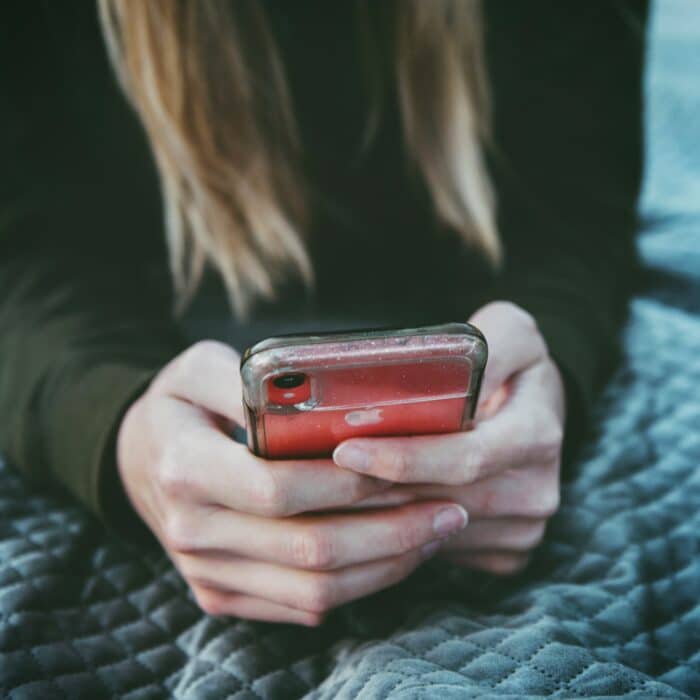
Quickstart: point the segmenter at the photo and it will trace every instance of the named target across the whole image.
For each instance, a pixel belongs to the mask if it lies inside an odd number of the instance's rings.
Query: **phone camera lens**
[[[293,389],[303,385],[306,379],[306,375],[302,373],[291,373],[277,377],[273,380],[273,384],[280,389]]]

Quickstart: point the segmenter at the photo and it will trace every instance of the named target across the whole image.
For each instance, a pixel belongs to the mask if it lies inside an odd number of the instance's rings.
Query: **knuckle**
[[[546,521],[542,520],[537,520],[520,528],[514,547],[517,551],[526,552],[538,546],[541,542],[544,536],[546,527]]]
[[[465,437],[465,444],[462,450],[461,468],[457,470],[461,473],[460,483],[469,483],[476,480],[483,472],[487,466],[486,449],[483,439],[478,431],[474,431]]]
[[[197,560],[191,553],[183,552],[176,552],[171,558],[174,564],[181,575],[189,584],[194,592],[197,587],[206,586],[206,580],[202,579],[198,576],[199,572],[199,568]]]
[[[523,429],[515,442],[510,449],[510,453],[513,459],[540,464],[551,464],[559,459],[563,442],[563,428],[559,419],[553,412],[547,409],[540,408],[533,411],[523,425]]]
[[[253,488],[253,505],[256,512],[262,516],[272,518],[290,516],[287,494],[279,481],[271,471],[265,471],[261,475],[257,483]]]
[[[542,421],[537,440],[539,456],[541,460],[551,464],[559,459],[563,441],[563,429],[558,420],[554,417],[548,417]]]
[[[522,307],[510,301],[496,301],[488,305],[501,314],[507,315],[509,324],[518,329],[519,333],[525,336],[532,353],[533,359],[542,359],[548,356],[548,349],[545,341],[541,334],[536,320],[532,314]]]
[[[393,481],[402,482],[408,477],[410,468],[406,452],[400,448],[396,447],[382,453],[379,457],[378,461],[382,464],[383,472],[389,480]]]
[[[549,518],[556,514],[560,506],[561,498],[559,488],[551,487],[544,492],[541,507],[541,515],[546,518]]]
[[[318,627],[322,625],[325,619],[324,614],[309,614],[304,624],[309,627]]]
[[[339,486],[339,491],[346,494],[345,499],[347,503],[355,503],[363,500],[368,497],[381,492],[385,489],[382,482],[373,477],[348,472],[343,474],[344,480]]]
[[[176,447],[170,446],[166,451],[159,463],[157,474],[157,480],[163,493],[169,498],[177,501],[184,500],[192,492],[192,485],[188,470],[184,465],[181,456]]]
[[[321,570],[332,568],[336,562],[336,555],[333,541],[320,527],[300,532],[294,535],[291,543],[292,557],[294,564],[304,569]]]
[[[559,486],[557,481],[551,480],[548,484],[539,490],[538,496],[533,506],[531,515],[538,517],[547,519],[553,516],[559,509],[561,499]]]
[[[390,585],[396,584],[411,574],[418,566],[421,562],[420,556],[412,552],[395,557],[388,568],[386,582]]]
[[[545,464],[553,465],[558,465],[561,458],[562,446],[562,433],[560,429],[552,438],[551,441],[547,442],[543,451],[543,459]]]
[[[422,543],[425,538],[422,538],[420,530],[415,523],[402,521],[394,523],[389,527],[388,539],[394,552],[398,554],[407,552],[414,549]]]
[[[483,486],[476,491],[477,498],[475,499],[476,505],[475,511],[482,517],[487,518],[502,515],[504,508],[498,496],[498,492],[489,484]]]
[[[217,358],[225,357],[230,358],[235,360],[236,355],[232,348],[220,342],[211,340],[202,340],[192,345],[182,353],[176,360],[174,369],[178,376],[184,380],[195,379],[200,375],[202,367],[210,363]]]
[[[191,346],[180,355],[177,359],[174,368],[176,375],[182,379],[186,380],[197,375],[198,370],[206,360],[206,345],[208,341],[204,341]]]
[[[486,307],[493,311],[506,314],[512,317],[511,322],[516,322],[520,324],[525,328],[535,330],[537,326],[535,319],[530,313],[520,306],[511,301],[500,300],[489,303]]]
[[[540,447],[540,457],[538,461],[546,465],[550,465],[557,464],[561,456],[561,442],[547,442]]]
[[[178,553],[188,553],[197,550],[199,545],[197,534],[198,530],[187,516],[181,510],[173,509],[166,517],[163,529],[164,546],[170,551]]]
[[[535,344],[535,354],[537,359],[541,361],[549,357],[549,349],[545,340],[541,333],[539,328],[533,320],[533,323],[535,323],[535,334],[534,338]]]
[[[537,331],[537,324],[534,317],[527,311],[523,308],[511,302],[506,302],[509,308],[509,312],[514,315],[514,316],[523,327],[532,331]]]
[[[484,568],[491,573],[500,576],[508,576],[513,575],[523,570],[526,566],[528,562],[528,558],[523,556],[509,555],[496,555],[488,558],[484,564]]]
[[[532,527],[530,533],[529,548],[534,548],[540,545],[544,538],[546,530],[546,521],[537,521]]]
[[[327,612],[333,608],[334,604],[334,592],[331,577],[324,574],[318,574],[311,582],[308,586],[302,597],[301,604],[302,609],[317,614],[322,614]]]
[[[215,356],[229,355],[231,352],[230,348],[222,343],[212,340],[202,340],[192,345],[189,349],[185,351],[184,356],[197,365],[210,359]]]
[[[192,588],[196,603],[201,610],[206,614],[216,616],[225,614],[226,610],[226,596],[218,591],[198,586]]]

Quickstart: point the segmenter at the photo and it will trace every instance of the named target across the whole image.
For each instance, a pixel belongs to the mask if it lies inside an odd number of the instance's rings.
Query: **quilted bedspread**
[[[80,508],[52,494],[29,490],[9,467],[0,463],[0,698],[24,699],[171,698],[193,699],[362,698],[645,697],[700,698],[700,120],[700,4],[695,0],[662,0],[654,9],[648,71],[648,167],[641,202],[640,250],[650,278],[645,292],[631,302],[630,320],[624,332],[624,361],[599,402],[592,439],[563,489],[563,504],[529,570],[517,579],[497,580],[431,563],[397,588],[338,610],[320,629],[310,629],[209,617],[199,611],[180,577],[161,553],[135,552],[110,539]]]

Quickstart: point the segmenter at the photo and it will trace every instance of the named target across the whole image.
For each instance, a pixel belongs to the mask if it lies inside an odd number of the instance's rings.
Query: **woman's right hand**
[[[126,491],[137,512],[154,533],[191,588],[200,607],[207,613],[270,621],[318,625],[326,612],[334,607],[399,582],[439,548],[442,539],[461,530],[466,523],[466,511],[447,501],[432,501],[361,512],[312,513],[348,507],[388,488],[388,483],[336,467],[330,459],[268,461],[255,456],[228,436],[232,424],[244,425],[238,355],[231,347],[208,340],[191,347],[168,364],[126,414],[118,432],[118,468]]]

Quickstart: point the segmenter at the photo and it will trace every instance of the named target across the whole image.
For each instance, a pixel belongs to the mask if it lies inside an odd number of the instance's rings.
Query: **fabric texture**
[[[594,412],[594,435],[563,489],[563,502],[529,571],[515,580],[495,580],[431,563],[401,586],[337,611],[319,630],[207,617],[199,611],[179,576],[162,554],[131,550],[111,538],[70,500],[29,489],[7,466],[0,467],[0,697],[12,700],[102,698],[155,699],[402,698],[640,697],[687,698],[700,697],[700,221],[700,140],[696,117],[700,108],[700,10],[694,0],[657,3],[653,16],[648,79],[648,170],[642,197],[640,251],[650,284],[631,304],[622,364]]]
[[[7,467],[0,471],[0,697],[47,700],[54,698],[332,698],[649,697],[678,698],[700,696],[700,469],[700,404],[696,394],[700,376],[700,321],[686,312],[650,299],[634,302],[624,366],[608,390],[598,413],[598,433],[571,483],[563,489],[563,504],[527,576],[502,583],[433,564],[398,588],[340,610],[320,629],[312,630],[208,617],[199,612],[180,577],[164,557],[133,552],[105,538],[100,528],[75,506],[27,490]]]

